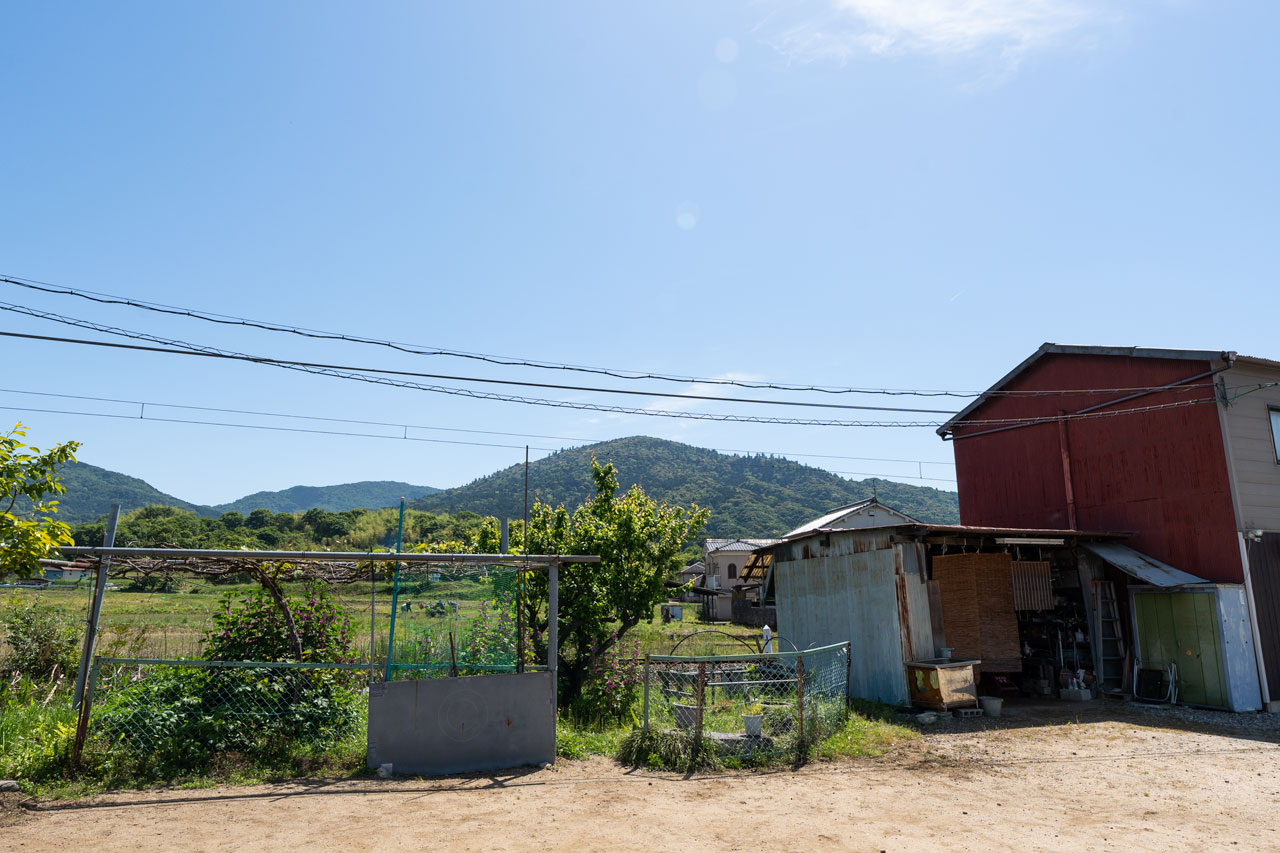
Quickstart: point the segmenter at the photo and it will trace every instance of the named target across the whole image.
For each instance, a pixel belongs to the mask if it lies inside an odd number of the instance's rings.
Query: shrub
[[[37,680],[56,680],[58,676],[76,672],[78,664],[77,646],[82,634],[80,626],[75,619],[60,613],[54,608],[14,594],[0,608],[0,626],[4,629],[6,648],[0,660],[0,677],[7,681],[17,676]]]
[[[106,690],[105,699],[95,705],[93,729],[110,748],[134,763],[133,771],[145,775],[165,775],[205,769],[218,753],[240,753],[254,759],[279,757],[299,745],[318,744],[342,739],[363,720],[364,704],[362,695],[343,674],[325,672],[228,668],[210,669],[167,665],[137,674],[124,673],[122,688]]]
[[[270,595],[264,589],[256,589],[237,597],[230,593],[224,596],[221,609],[213,617],[213,626],[204,636],[206,657],[211,660],[253,661],[283,661],[297,659],[284,616]],[[308,585],[306,598],[289,598],[288,603],[302,644],[304,661],[355,663],[351,621],[322,585]]]
[[[588,673],[587,678],[580,695],[573,707],[574,714],[581,719],[596,721],[620,721],[630,712],[639,694],[643,681],[643,666],[638,642],[623,644],[619,643],[611,646],[602,654],[598,654]]]

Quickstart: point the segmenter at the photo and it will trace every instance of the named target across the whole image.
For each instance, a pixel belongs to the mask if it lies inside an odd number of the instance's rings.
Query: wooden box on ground
[[[977,705],[977,690],[973,668],[982,661],[970,660],[934,659],[906,663],[908,686],[912,704],[942,711]]]

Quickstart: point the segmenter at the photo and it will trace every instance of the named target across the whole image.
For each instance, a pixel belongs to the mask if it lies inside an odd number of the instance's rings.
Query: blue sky
[[[7,58],[0,72],[0,273],[179,306],[419,344],[588,365],[846,386],[982,390],[1044,341],[1225,349],[1280,358],[1271,319],[1277,306],[1277,61],[1272,43],[1280,8],[1263,2],[1033,0],[760,2],[8,4],[0,13]],[[715,448],[949,462],[951,449],[930,430],[728,424],[530,407],[358,384],[258,366],[0,339],[6,389],[589,439],[648,434]],[[37,445],[78,438],[83,460],[132,474],[192,501],[221,502],[258,490],[376,478],[455,486],[522,459],[524,451],[26,412],[1,411],[27,424]],[[453,374],[553,381],[584,378],[221,327],[0,286],[1,301],[260,355]],[[795,457],[837,471],[950,478],[950,466]],[[5,394],[0,405],[133,414],[139,407]],[[0,330],[96,337],[40,320],[0,312]],[[306,423],[148,408],[150,415],[301,426]],[[687,411],[756,412],[761,407],[676,401]],[[599,394],[546,392],[559,399],[610,400]],[[536,447],[564,447],[571,440],[527,439]],[[935,408],[939,401],[865,400]],[[523,446],[525,438],[470,438]]]

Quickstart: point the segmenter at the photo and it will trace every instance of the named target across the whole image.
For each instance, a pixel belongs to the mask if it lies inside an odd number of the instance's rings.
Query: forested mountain
[[[298,486],[279,491],[265,491],[252,494],[233,502],[206,508],[209,514],[217,515],[229,511],[236,511],[246,515],[256,509],[267,509],[273,512],[301,512],[314,508],[335,512],[358,508],[374,509],[398,504],[401,496],[410,500],[439,492],[437,488],[392,481],[362,481],[353,483],[322,487]]]
[[[71,524],[92,521],[106,514],[113,503],[120,503],[124,512],[140,507],[159,505],[175,507],[198,512],[203,508],[160,491],[140,479],[83,462],[71,462],[59,470],[67,494],[57,497],[59,504],[58,520]]]
[[[214,506],[197,505],[157,490],[143,480],[86,463],[76,462],[65,466],[60,471],[67,493],[59,498],[59,520],[72,524],[92,521],[106,514],[112,503],[120,503],[124,512],[148,506],[172,506],[192,511],[204,516],[218,516],[227,511],[235,511],[247,516],[253,509],[267,509],[277,513],[303,512],[314,507],[336,513],[359,508],[375,509],[397,504],[402,496],[411,499],[440,491],[432,487],[389,481],[368,481],[321,487],[297,486],[280,491],[259,492],[230,503]]]
[[[938,523],[958,523],[957,494],[875,478],[852,482],[822,469],[779,458],[730,455],[675,442],[646,437],[631,437],[562,451],[530,464],[530,500],[575,507],[591,496],[590,458],[615,464],[624,490],[636,482],[659,501],[687,506],[693,503],[712,509],[707,536],[776,536],[829,510],[876,494],[883,502],[921,520]],[[60,519],[72,524],[92,521],[104,515],[112,502],[121,502],[125,511],[153,505],[175,506],[212,518],[231,511],[247,517],[256,509],[278,514],[300,513],[313,508],[336,513],[362,508],[373,509],[395,505],[403,495],[414,508],[439,513],[471,512],[516,520],[523,516],[523,465],[513,466],[445,492],[399,482],[373,481],[322,487],[299,486],[276,492],[260,492],[218,507],[198,506],[157,490],[141,480],[80,462],[62,469],[67,492],[61,499]]]
[[[683,505],[695,503],[713,510],[706,534],[717,537],[779,535],[835,507],[876,495],[881,501],[925,522],[958,523],[957,493],[874,478],[853,482],[821,469],[784,459],[761,456],[735,456],[666,440],[647,437],[630,437],[559,452],[530,464],[530,499],[573,507],[584,501],[591,492],[590,458],[616,465],[623,489],[638,482],[650,496],[661,501]],[[514,519],[523,517],[524,465],[516,465],[462,486],[419,499],[411,505],[424,510],[455,512],[464,510]]]

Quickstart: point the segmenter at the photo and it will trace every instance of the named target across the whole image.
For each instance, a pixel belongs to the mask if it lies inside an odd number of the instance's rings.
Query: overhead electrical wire
[[[897,413],[953,415],[953,410],[926,409],[783,400],[771,400],[630,389],[620,389],[429,373],[383,368],[374,368],[261,357],[154,336],[9,303],[0,302],[0,310],[135,339],[144,339],[184,348],[191,352],[209,356],[233,358],[265,363],[335,371],[349,371],[450,381],[535,388],[539,389],[718,402]]]
[[[852,421],[766,417],[697,412],[644,409],[579,402],[529,398],[443,386],[433,386],[351,371],[384,372],[374,368],[328,368],[312,366],[306,363],[215,350],[177,342],[194,349],[180,349],[0,331],[0,337],[5,337],[89,346],[242,361],[379,384],[485,399],[573,409],[714,421],[820,426],[910,428],[943,426],[939,421]],[[1070,413],[1038,417],[995,419],[966,419],[964,426],[1023,426],[1070,421],[1091,420],[1179,408],[1217,402],[1215,397],[1128,408],[1105,412]],[[156,339],[144,333],[130,333],[117,330],[111,333],[139,339]],[[77,320],[73,325],[84,323],[90,328],[97,325]],[[1199,386],[1206,390],[1215,391],[1214,386]]]
[[[991,390],[984,392],[964,392],[934,389],[892,389],[770,382],[723,377],[699,377],[646,371],[587,366],[420,345],[345,333],[332,332],[181,307],[13,276],[0,275],[0,283],[54,295],[70,296],[101,304],[122,306],[229,326],[236,326],[290,334],[302,337],[384,347],[408,354],[469,359],[498,365],[595,374],[628,380],[648,380],[689,384],[734,386],[752,389],[837,394],[972,398],[983,396],[1027,397],[1113,393],[1128,393],[1157,390],[1154,386],[1138,387],[1044,390]],[[1170,386],[1164,390],[1194,389],[1198,385]]]
[[[326,434],[398,439],[428,440],[407,435],[409,430],[426,430],[525,438],[542,438],[592,444],[606,441],[602,439],[542,435],[458,428],[290,413],[272,412],[245,409],[179,404],[98,396],[0,388],[0,394],[10,394],[134,406],[139,406],[139,414],[104,413],[11,406],[0,406],[4,410],[32,411],[59,414],[98,416],[132,420],[148,420],[255,428],[259,426],[156,417],[146,412],[147,407],[298,420],[376,427],[386,427],[402,430],[402,435],[316,431]],[[950,462],[824,454],[753,451],[713,448],[706,448],[720,453],[750,455],[766,455],[787,458],[796,456],[918,465],[954,465]],[[526,445],[517,445],[471,441],[455,441],[447,443],[517,449]],[[906,475],[859,472],[833,472],[875,476],[906,477]],[[922,475],[909,478],[945,482],[956,482],[950,478],[926,477]],[[541,447],[530,445],[530,449],[557,453],[562,447]]]
[[[254,363],[379,385],[398,387],[470,398],[578,410],[708,421],[790,425],[856,427],[935,427],[941,424],[937,421],[853,421],[833,419],[811,419],[652,409],[593,403],[528,397],[406,381],[390,377],[328,368],[311,367],[297,362],[198,349],[178,349],[0,331],[0,337],[45,341],[78,345],[221,359]],[[151,336],[138,334],[134,339],[151,339]]]

